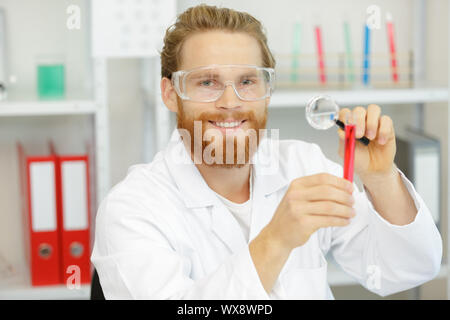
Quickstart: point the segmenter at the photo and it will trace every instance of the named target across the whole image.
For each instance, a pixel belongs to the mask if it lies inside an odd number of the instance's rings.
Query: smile
[[[212,124],[217,127],[222,128],[230,128],[234,129],[240,127],[242,123],[243,123],[247,120],[243,120],[241,121],[228,121],[220,122],[208,121]]]

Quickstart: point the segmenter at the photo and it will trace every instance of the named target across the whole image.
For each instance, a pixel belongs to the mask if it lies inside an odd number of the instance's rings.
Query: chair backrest
[[[96,270],[94,268],[93,276],[91,284],[91,293],[90,300],[105,300],[105,299],[102,288],[101,287],[98,275]]]

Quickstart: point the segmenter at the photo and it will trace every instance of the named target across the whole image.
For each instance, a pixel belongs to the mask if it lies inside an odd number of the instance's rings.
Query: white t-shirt
[[[249,238],[250,226],[251,221],[252,199],[252,184],[253,176],[252,172],[254,171],[250,167],[250,198],[245,202],[241,204],[233,202],[227,199],[215,192],[218,197],[230,211],[236,219],[241,227],[241,228],[248,243]]]

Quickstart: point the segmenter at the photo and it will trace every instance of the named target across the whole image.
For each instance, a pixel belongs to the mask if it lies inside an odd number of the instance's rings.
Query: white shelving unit
[[[106,67],[106,61],[102,59],[95,59],[94,64],[94,74],[95,84],[94,86],[95,98],[91,100],[55,100],[51,101],[37,100],[19,100],[17,98],[0,102],[0,117],[10,117],[15,116],[27,117],[50,116],[65,115],[63,116],[80,115],[89,115],[95,117],[95,151],[96,195],[97,203],[93,205],[96,209],[99,201],[104,198],[109,189],[109,130],[108,111],[106,91],[107,76]],[[0,299],[88,299],[90,295],[90,285],[83,285],[78,289],[70,289],[63,285],[32,287],[26,279],[28,278],[27,271],[25,268],[15,281],[10,281],[5,285],[0,288]]]
[[[0,102],[0,117],[15,117],[19,116],[24,117],[53,116],[62,115],[66,116],[77,115],[89,115],[95,117],[95,150],[96,196],[97,202],[103,199],[109,189],[109,132],[108,109],[106,95],[106,61],[102,59],[96,59],[94,62],[94,74],[95,84],[94,86],[95,98],[91,100],[53,100],[49,101],[41,100],[34,100],[29,99],[21,100],[17,98]],[[0,288],[0,299],[89,299],[90,293],[90,285],[82,285],[81,288],[70,289],[63,285],[45,286],[32,287],[28,280],[28,271],[25,267],[17,277]],[[98,202],[93,206],[97,208]]]
[[[109,118],[107,92],[107,60],[102,58],[96,58],[89,61],[92,71],[93,95],[74,95],[69,92],[65,99],[55,100],[39,100],[35,95],[28,92],[11,92],[6,100],[0,102],[0,117],[27,117],[32,118],[44,116],[77,116],[81,115],[93,117],[94,146],[95,170],[92,174],[95,182],[95,198],[97,203],[93,203],[92,207],[96,210],[100,201],[105,197],[110,188],[109,126]],[[82,285],[78,288],[69,288],[64,285],[38,286],[32,287],[29,280],[29,271],[26,265],[17,266],[16,274],[10,279],[0,279],[0,299],[43,299],[47,300],[60,299],[90,299],[90,285]],[[81,32],[89,32],[90,28],[86,25]],[[89,43],[87,53],[90,57]],[[91,217],[96,217],[93,211]]]

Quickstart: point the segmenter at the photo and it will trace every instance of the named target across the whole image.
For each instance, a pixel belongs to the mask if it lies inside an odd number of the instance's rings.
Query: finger
[[[350,219],[331,216],[320,216],[316,215],[314,216],[307,216],[305,217],[308,221],[313,229],[314,230],[316,230],[320,228],[333,227],[341,227],[349,225],[351,221]]]
[[[345,123],[346,119],[346,115],[352,112],[351,111],[349,108],[344,108],[339,111],[339,117],[338,115],[339,120]]]
[[[379,126],[380,119],[381,109],[378,105],[372,104],[368,106],[367,113],[366,128],[365,135],[368,139],[372,140],[376,138]]]
[[[331,201],[318,201],[314,202],[308,202],[304,204],[307,214],[313,215],[328,216],[334,216],[344,218],[351,218],[355,216],[355,210],[353,207],[336,203]]]
[[[364,136],[366,128],[366,109],[360,106],[359,106],[355,108],[354,107],[352,114],[353,119],[355,126],[356,124],[356,129],[355,138],[358,139]]]
[[[296,188],[316,186],[319,185],[330,185],[348,192],[353,193],[353,183],[343,178],[327,173],[320,173],[313,175],[307,176],[295,179],[292,183]]]
[[[338,126],[337,132],[339,137],[339,141],[340,140],[344,141],[345,139],[345,130],[344,130],[339,127]]]
[[[380,118],[380,127],[378,133],[378,143],[382,145],[383,145],[392,138],[394,130],[393,129],[393,123],[392,119],[388,116],[385,115]]]
[[[347,192],[330,185],[322,185],[318,186],[312,187],[303,192],[299,196],[300,199],[310,201],[333,201],[337,203],[351,207],[355,202],[353,195],[352,195]]]
[[[347,108],[346,108],[339,110],[339,115],[338,119],[345,124],[346,123],[347,115],[351,114],[351,110]],[[345,130],[344,130],[339,127],[338,126],[338,131],[339,139],[344,140],[345,138]]]
[[[345,124],[346,124],[347,116],[349,113],[350,115],[352,111],[348,108],[344,108],[340,110],[339,113],[338,119]]]

